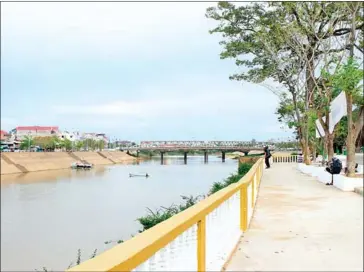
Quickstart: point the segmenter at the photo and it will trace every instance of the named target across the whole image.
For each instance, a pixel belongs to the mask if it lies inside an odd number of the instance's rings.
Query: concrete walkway
[[[273,164],[272,168],[264,171],[255,213],[248,231],[241,240],[237,251],[227,267],[226,271],[363,271],[363,197],[353,192],[343,192],[333,187],[326,186],[310,177],[298,172],[293,164]]]

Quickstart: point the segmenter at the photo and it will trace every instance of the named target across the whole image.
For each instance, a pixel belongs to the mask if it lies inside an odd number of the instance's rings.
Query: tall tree
[[[363,70],[355,59],[349,58],[346,64],[342,65],[338,72],[335,76],[334,81],[337,86],[344,91],[345,91],[347,103],[347,136],[346,140],[347,152],[347,166],[348,170],[347,175],[350,176],[355,176],[355,144],[358,137],[360,133],[363,128],[364,114],[364,100],[362,92],[363,90],[363,85],[361,84],[364,75]],[[358,110],[353,114],[353,105],[357,106]]]
[[[212,7],[207,10],[207,17],[219,21],[219,26],[209,32],[212,33],[222,33],[224,40],[220,42],[224,47],[224,51],[220,55],[222,59],[229,58],[234,58],[237,66],[248,68],[247,72],[243,72],[232,75],[230,79],[248,81],[266,86],[281,98],[287,91],[291,96],[293,107],[293,112],[301,147],[306,145],[303,135],[303,129],[302,114],[299,109],[298,101],[303,85],[299,83],[300,79],[300,74],[303,64],[300,58],[291,50],[286,45],[281,33],[282,31],[280,26],[285,19],[284,11],[272,6],[267,3],[258,3],[248,4],[238,7],[230,3],[224,2],[219,2],[216,8]],[[279,90],[271,87],[267,82],[269,79],[280,84],[284,87]]]
[[[322,76],[316,73],[325,67],[327,71],[338,53],[343,54],[348,47],[347,38],[350,31],[346,26],[348,22],[345,3],[333,2],[284,2],[244,4],[238,7],[230,3],[219,3],[216,8],[209,8],[206,16],[220,22],[219,26],[210,32],[215,33],[222,33],[224,50],[221,54],[221,58],[235,58],[237,65],[249,68],[248,72],[234,75],[229,78],[240,80],[246,80],[258,83],[270,78],[284,85],[292,95],[293,101],[303,90],[305,105],[305,116],[301,118],[297,105],[295,106],[298,123],[298,131],[304,147],[305,162],[309,165],[309,137],[308,114],[314,94],[327,104],[333,99],[330,86],[326,86]],[[332,157],[332,134],[328,134],[326,141]],[[321,114],[319,118],[323,124],[325,129],[329,127],[329,117],[324,123]],[[355,23],[354,30],[362,30],[362,23]],[[324,108],[328,114],[328,106]]]
[[[360,132],[363,128],[364,108],[364,100],[362,90],[363,85],[359,85],[363,78],[363,69],[354,59],[354,49],[357,48],[363,54],[363,45],[362,43],[357,46],[356,37],[357,24],[361,25],[361,30],[360,34],[362,39],[364,30],[363,27],[363,4],[359,2],[349,2],[344,4],[348,6],[350,22],[349,27],[350,34],[349,47],[349,59],[347,63],[340,72],[338,78],[338,84],[345,91],[347,103],[347,122],[348,126],[347,145],[347,175],[350,177],[355,176],[355,144]],[[357,121],[353,121],[353,105],[355,102],[360,105],[359,114]]]

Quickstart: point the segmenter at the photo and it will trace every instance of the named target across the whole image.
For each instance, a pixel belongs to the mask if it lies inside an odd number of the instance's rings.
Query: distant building
[[[106,143],[104,144],[108,144],[109,141],[107,137],[106,138],[106,134],[102,133],[83,133],[81,138],[84,139],[89,139],[95,140],[97,141],[102,140]]]
[[[0,130],[0,140],[4,141],[9,139],[11,135],[7,132],[3,130]]]
[[[15,136],[15,139],[20,140],[22,140],[25,136],[38,137],[53,136],[57,136],[59,133],[59,127],[57,126],[19,126],[9,132],[11,135]]]
[[[67,139],[71,141],[77,141],[81,140],[80,133],[78,132],[73,132],[63,131],[58,134],[58,136],[59,138],[65,140],[63,139]]]
[[[134,145],[136,143],[134,143],[130,141],[121,141],[119,140],[115,142],[115,145],[119,147],[130,147]]]

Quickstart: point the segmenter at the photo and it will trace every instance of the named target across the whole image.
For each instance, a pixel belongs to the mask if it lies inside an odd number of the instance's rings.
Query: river
[[[96,248],[99,253],[113,246],[103,243],[108,240],[129,239],[132,234],[136,234],[141,227],[136,218],[145,215],[147,206],[152,209],[181,202],[181,195],[196,195],[206,194],[213,182],[220,181],[237,170],[237,160],[227,159],[223,164],[219,158],[213,156],[209,156],[209,162],[205,164],[203,156],[189,156],[187,165],[184,165],[183,157],[165,157],[165,164],[160,166],[160,159],[157,158],[141,162],[137,165],[114,165],[96,168],[88,171],[72,170],[48,171],[16,175],[1,175],[1,271],[22,270],[33,271],[45,267],[49,270],[58,271],[66,269],[71,262],[75,262],[77,255],[77,250],[81,248],[82,260],[87,259]],[[144,173],[149,173],[150,178],[140,177],[129,178],[129,173]]]

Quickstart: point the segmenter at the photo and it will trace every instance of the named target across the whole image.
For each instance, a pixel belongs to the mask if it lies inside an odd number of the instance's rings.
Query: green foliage
[[[178,213],[187,209],[197,203],[200,199],[205,196],[199,196],[195,197],[191,196],[182,196],[183,203],[179,205],[173,205],[167,208],[162,206],[159,210],[153,211],[148,208],[148,214],[145,216],[137,219],[139,223],[144,227],[139,231],[142,232],[168,219],[174,215]],[[243,163],[239,165],[238,174],[232,174],[222,182],[214,182],[208,194],[210,195],[230,185],[239,181],[251,168],[253,164],[249,163]]]
[[[143,227],[143,229],[139,232],[142,232],[168,219],[174,215],[177,214],[177,210],[174,206],[169,208],[162,208],[157,210],[153,212],[151,209],[147,208],[148,209],[148,213],[146,216],[138,218],[137,220]]]
[[[58,137],[56,136],[44,136],[42,137],[35,137],[34,140],[34,145],[37,146],[38,146],[44,149],[48,149],[53,150],[56,148],[60,141]]]
[[[75,145],[76,150],[79,151],[81,150],[84,145],[85,144],[81,141],[77,141]]]
[[[219,25],[210,31],[210,33],[221,33],[224,39],[220,43],[224,48],[220,56],[222,59],[231,58],[235,59],[236,65],[248,68],[245,72],[231,76],[230,78],[236,80],[244,80],[258,83],[263,81],[268,78],[272,78],[280,82],[280,75],[277,61],[271,57],[279,47],[283,47],[283,40],[279,39],[280,35],[279,22],[282,21],[282,14],[272,7],[268,8],[269,4],[265,3],[247,3],[242,6],[235,6],[234,4],[225,2],[219,2],[216,7],[211,7],[207,9],[206,16],[211,19],[218,21]]]
[[[103,150],[105,146],[105,141],[103,140],[98,140],[97,143],[98,148],[101,152],[102,148]]]
[[[238,169],[238,173],[236,174],[232,174],[227,178],[221,182],[214,182],[209,192],[209,196],[210,195],[232,184],[237,182],[250,170],[253,165],[252,163],[240,163]]]
[[[105,142],[102,140],[86,139],[81,142],[83,143],[81,147],[81,143],[79,148],[83,147],[86,150],[90,150],[94,151],[99,150],[101,151],[105,146]]]
[[[348,117],[344,116],[335,127],[335,133],[334,144],[338,146],[343,146],[346,144],[346,140],[348,132],[347,118]]]
[[[212,194],[226,187],[225,186],[222,182],[214,182],[212,185],[211,190],[210,188],[209,194]]]
[[[333,77],[333,83],[336,88],[345,92],[352,95],[354,104],[360,105],[364,105],[363,88],[362,81],[364,76],[363,69],[359,64],[357,60],[353,58],[349,58],[345,64],[340,66],[337,73]]]
[[[195,197],[191,196],[181,196],[181,197],[183,201],[184,202],[179,205],[174,205],[174,204],[167,208],[166,207],[162,207],[155,211],[153,211],[147,207],[148,213],[146,216],[138,218],[137,221],[144,227],[138,232],[142,232],[168,219],[174,215],[179,213],[180,212],[185,210],[197,203],[199,200],[205,196],[199,196]]]
[[[253,165],[252,163],[240,163],[238,169],[238,175],[242,175],[243,176],[250,170]]]
[[[73,145],[72,141],[68,139],[64,139],[63,141],[63,145],[66,150],[67,151],[71,151],[73,146]]]
[[[30,146],[34,146],[34,141],[32,137],[30,136],[25,136],[23,140],[21,141],[20,145],[20,149],[23,150],[28,150],[32,147]]]

